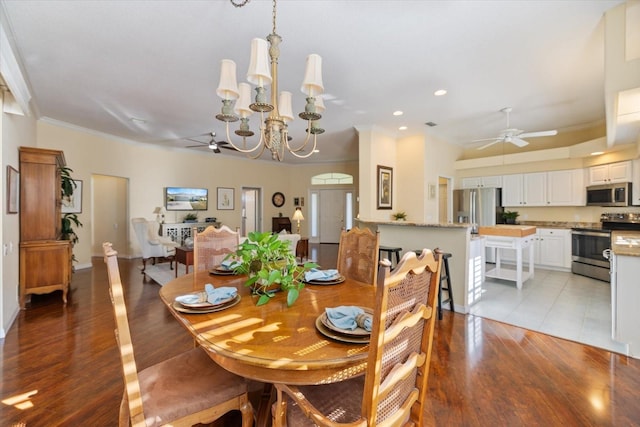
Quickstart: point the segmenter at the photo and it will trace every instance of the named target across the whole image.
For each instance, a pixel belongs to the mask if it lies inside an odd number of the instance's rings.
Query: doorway
[[[242,187],[241,228],[241,236],[247,236],[249,232],[261,231],[262,216],[261,211],[261,189],[253,187]]]
[[[118,248],[122,256],[128,252],[128,257],[132,256],[131,248],[129,244],[128,209],[128,195],[129,179],[120,177],[94,174],[91,178],[91,201],[92,223],[92,252],[95,257],[103,255],[102,242],[111,242],[114,248]]]
[[[313,190],[310,197],[311,203],[311,232],[310,241],[317,243],[339,243],[341,230],[352,228],[353,214],[353,195],[354,193],[352,189],[328,189],[324,190]]]

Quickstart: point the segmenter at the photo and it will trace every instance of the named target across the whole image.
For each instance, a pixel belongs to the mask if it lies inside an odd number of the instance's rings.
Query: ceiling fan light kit
[[[530,143],[522,138],[528,138],[548,136],[553,136],[557,135],[557,130],[553,130],[532,132],[525,132],[519,129],[510,127],[510,114],[512,111],[512,107],[506,107],[500,110],[500,111],[506,114],[507,118],[507,124],[506,129],[502,130],[497,137],[474,140],[473,142],[492,141],[478,148],[479,151],[500,142],[507,142],[521,148],[529,144]]]
[[[301,145],[294,148],[288,142],[292,139],[288,134],[288,124],[294,120],[291,92],[284,91],[278,94],[278,71],[279,45],[282,39],[276,32],[276,0],[273,0],[272,33],[265,39],[252,39],[250,64],[247,76],[248,82],[256,86],[254,101],[251,100],[251,86],[247,83],[236,84],[236,63],[226,58],[221,61],[220,81],[216,93],[222,100],[222,110],[215,118],[226,123],[227,141],[235,149],[254,159],[260,157],[265,150],[269,150],[274,160],[282,161],[286,151],[299,158],[307,158],[316,152],[317,141],[315,137],[325,131],[317,124],[325,107],[320,96],[324,91],[322,79],[322,58],[316,54],[310,54],[306,61],[306,69],[301,89],[306,97],[305,110],[297,115],[308,122],[305,139]],[[260,113],[262,125],[259,132],[260,138],[255,146],[248,148],[248,138],[254,135],[249,125],[249,116],[254,112]],[[234,131],[236,135],[242,137],[242,147],[232,141],[229,124],[240,120],[239,130]],[[230,0],[234,6],[241,7],[249,3]],[[270,100],[267,100],[266,87],[271,86]]]

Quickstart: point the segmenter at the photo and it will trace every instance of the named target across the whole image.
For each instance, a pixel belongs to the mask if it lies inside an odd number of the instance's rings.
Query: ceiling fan
[[[533,132],[525,132],[519,129],[510,127],[510,113],[513,109],[511,107],[507,107],[500,110],[501,112],[506,113],[507,119],[507,125],[506,129],[502,130],[497,137],[474,140],[473,142],[491,141],[491,142],[480,147],[477,149],[481,150],[500,142],[508,142],[517,146],[518,147],[524,147],[530,143],[522,138],[528,138],[548,136],[552,136],[557,135],[557,130],[553,130]]]
[[[196,139],[190,138],[186,138],[184,139],[194,142],[196,142],[200,145],[194,145],[184,147],[186,148],[198,148],[207,147],[215,153],[221,153],[220,147],[221,148],[237,151],[228,142],[224,141],[216,141],[215,137],[217,133],[211,132],[200,136],[207,136],[210,138],[208,142],[204,141],[200,141]]]

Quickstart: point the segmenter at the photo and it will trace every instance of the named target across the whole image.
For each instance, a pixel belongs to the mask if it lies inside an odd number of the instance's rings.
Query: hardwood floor
[[[637,398],[640,387],[640,361],[602,350],[470,315],[454,314],[444,309],[444,318],[437,323],[429,384],[430,392],[425,411],[425,426],[440,426],[628,426],[640,424],[640,408]],[[123,387],[117,350],[113,333],[114,323],[108,295],[106,268],[101,258],[95,258],[93,268],[76,272],[73,276],[69,304],[63,307],[60,292],[39,296],[34,294],[30,308],[21,312],[5,339],[1,341],[0,426],[115,426]],[[138,368],[143,368],[190,348],[192,344],[190,337],[167,311],[158,297],[159,286],[151,282],[144,283],[139,268],[140,260],[120,260],[120,269],[125,289]],[[324,266],[335,265],[336,244],[316,246],[317,260]],[[239,425],[238,418],[232,414],[215,425]]]

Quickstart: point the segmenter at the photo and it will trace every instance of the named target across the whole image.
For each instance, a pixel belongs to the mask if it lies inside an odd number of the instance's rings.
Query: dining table
[[[206,351],[213,361],[229,371],[243,377],[265,383],[265,389],[257,413],[258,425],[269,425],[269,403],[272,383],[283,383],[301,385],[325,384],[343,381],[354,376],[363,375],[366,369],[369,345],[368,338],[345,336],[325,327],[321,320],[326,307],[356,306],[366,309],[373,309],[375,301],[375,286],[346,278],[341,283],[329,282],[325,284],[306,284],[293,304],[287,307],[287,292],[277,292],[267,304],[256,306],[258,296],[252,294],[251,289],[245,286],[246,276],[227,274],[222,275],[203,270],[179,277],[165,284],[160,291],[160,297],[176,320],[191,334],[197,343]],[[216,311],[204,312],[186,310],[176,301],[176,297],[204,290],[205,284],[210,284],[216,287],[236,287],[238,296],[233,302]]]

